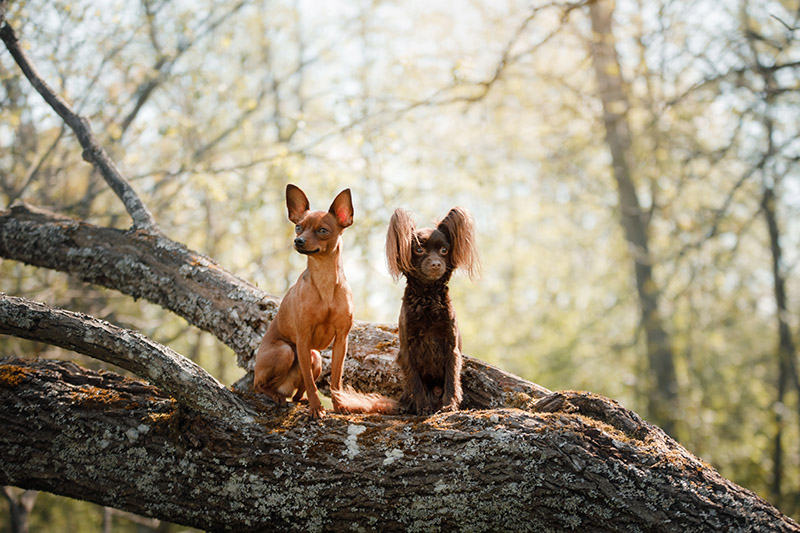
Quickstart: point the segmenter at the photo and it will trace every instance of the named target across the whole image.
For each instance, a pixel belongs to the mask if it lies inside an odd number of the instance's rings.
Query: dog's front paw
[[[316,420],[323,418],[325,415],[325,411],[322,405],[318,403],[318,404],[314,405],[309,401],[309,415],[311,419]]]
[[[456,402],[452,402],[443,406],[441,409],[442,412],[454,412],[459,410],[459,406]]]

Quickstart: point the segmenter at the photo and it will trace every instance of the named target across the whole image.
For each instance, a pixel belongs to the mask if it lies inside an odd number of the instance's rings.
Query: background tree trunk
[[[780,112],[776,110],[776,98],[781,92],[780,85],[776,80],[775,64],[764,65],[756,42],[765,39],[747,16],[748,1],[744,1],[741,6],[747,46],[750,56],[745,59],[752,64],[751,70],[759,76],[763,84],[764,106],[759,118],[763,129],[763,156],[753,171],[761,175],[761,192],[760,213],[763,217],[767,231],[769,253],[771,266],[777,336],[776,358],[777,364],[776,395],[774,404],[775,430],[773,441],[773,469],[770,487],[772,500],[782,506],[791,501],[791,505],[796,507],[800,502],[797,492],[788,495],[783,483],[786,466],[784,445],[785,431],[787,425],[785,404],[790,388],[795,388],[800,398],[800,381],[797,370],[797,353],[789,322],[790,312],[787,294],[787,273],[782,242],[785,237],[780,228],[778,210],[778,191],[792,168],[785,168],[778,162],[783,148],[779,140],[783,134],[775,118]]]
[[[10,523],[10,527],[11,533],[28,533],[29,529],[29,516],[37,498],[39,492],[28,490],[20,490],[13,487],[3,487],[2,492],[9,505]]]
[[[776,502],[782,502],[784,497],[782,483],[784,470],[783,461],[783,449],[784,403],[790,384],[793,384],[800,395],[796,369],[796,350],[790,327],[787,321],[789,314],[787,306],[786,281],[782,270],[783,256],[775,204],[775,194],[773,189],[765,184],[762,199],[762,211],[768,230],[772,260],[772,267],[776,308],[776,318],[778,335],[777,352],[778,366],[776,407],[775,411],[776,425],[774,440],[772,495]]]
[[[602,102],[606,141],[611,154],[613,174],[617,184],[618,204],[622,224],[634,265],[636,288],[641,310],[641,325],[645,332],[649,367],[655,384],[650,393],[648,415],[669,434],[675,436],[678,399],[678,389],[672,345],[659,310],[659,289],[653,277],[653,258],[650,252],[646,214],[642,210],[631,169],[634,158],[631,149],[631,136],[626,114],[630,107],[626,95],[612,27],[612,21],[615,4],[614,0],[600,0],[589,4],[593,37],[591,48],[599,95]]]

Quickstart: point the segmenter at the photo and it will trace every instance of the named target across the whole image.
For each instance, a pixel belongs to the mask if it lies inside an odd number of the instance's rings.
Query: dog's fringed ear
[[[480,261],[476,245],[473,218],[467,210],[461,207],[454,207],[439,223],[437,229],[446,235],[451,241],[450,259],[454,268],[463,268],[473,282],[480,274]]]
[[[412,271],[412,243],[416,226],[413,220],[411,212],[398,208],[393,214],[390,221],[387,233],[386,244],[386,253],[389,272],[395,280],[399,279],[402,273]]]
[[[333,201],[329,209],[329,212],[334,215],[339,225],[345,228],[352,225],[354,212],[350,190],[349,188],[340,192]]]
[[[288,217],[290,221],[296,224],[300,222],[307,211],[309,211],[310,207],[309,201],[303,191],[298,187],[292,184],[288,184],[286,188],[286,202],[288,210]]]

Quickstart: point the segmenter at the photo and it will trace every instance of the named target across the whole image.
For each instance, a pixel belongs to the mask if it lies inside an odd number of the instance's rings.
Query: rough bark
[[[646,335],[649,366],[656,385],[650,393],[649,414],[669,433],[675,436],[676,424],[675,414],[678,401],[678,390],[672,345],[659,310],[659,293],[652,271],[653,264],[649,246],[646,217],[639,201],[631,168],[631,136],[626,114],[630,107],[624,89],[619,60],[615,48],[616,44],[612,30],[612,20],[615,2],[611,0],[591,2],[589,6],[593,37],[591,48],[599,95],[602,103],[606,142],[611,154],[613,173],[617,186],[621,221],[633,260],[636,285],[641,311],[641,323]]]
[[[5,459],[0,470],[0,483],[58,493],[209,530],[284,530],[289,531],[360,530],[663,531],[800,531],[800,527],[763,500],[722,477],[659,430],[612,401],[586,393],[556,392],[531,405],[530,410],[510,409],[448,413],[430,417],[346,416],[332,415],[317,423],[308,422],[297,408],[275,411],[266,407],[257,423],[224,425],[179,406],[150,385],[110,373],[92,372],[61,361],[5,360],[0,363],[0,445]]]
[[[282,411],[244,391],[238,396],[260,415],[222,420],[206,404],[186,401],[185,391],[171,389],[174,399],[149,384],[108,373],[93,373],[66,362],[8,360],[0,368],[0,483],[54,492],[145,515],[212,530],[284,529],[313,530],[359,527],[379,530],[450,529],[582,530],[798,530],[797,525],[758,497],[724,479],[661,432],[612,401],[586,393],[554,393],[467,356],[463,373],[464,407],[484,410],[438,415],[429,418],[331,415],[319,424],[308,421],[302,407]],[[0,214],[0,256],[73,273],[84,279],[159,303],[239,347],[244,365],[277,301],[229,274],[209,260],[163,237],[96,227],[21,206]],[[358,389],[399,394],[399,378],[393,362],[398,347],[395,327],[358,323],[352,332],[344,380]],[[140,348],[117,346],[114,333],[99,346],[82,334],[65,332],[61,321],[84,320],[87,332],[114,327],[75,313],[59,312],[28,326],[5,324],[7,332],[54,343],[103,358],[105,349],[138,352]],[[167,388],[170,381],[141,367],[130,368]],[[195,387],[226,397],[216,384],[199,382]],[[53,311],[6,297],[34,313]]]

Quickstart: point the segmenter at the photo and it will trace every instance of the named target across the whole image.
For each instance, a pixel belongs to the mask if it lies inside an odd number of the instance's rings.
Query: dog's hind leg
[[[291,371],[296,359],[294,348],[288,343],[280,341],[267,344],[262,342],[257,353],[254,374],[254,390],[267,396],[280,405],[285,405],[287,397],[291,395],[295,388],[296,377],[299,373]]]

